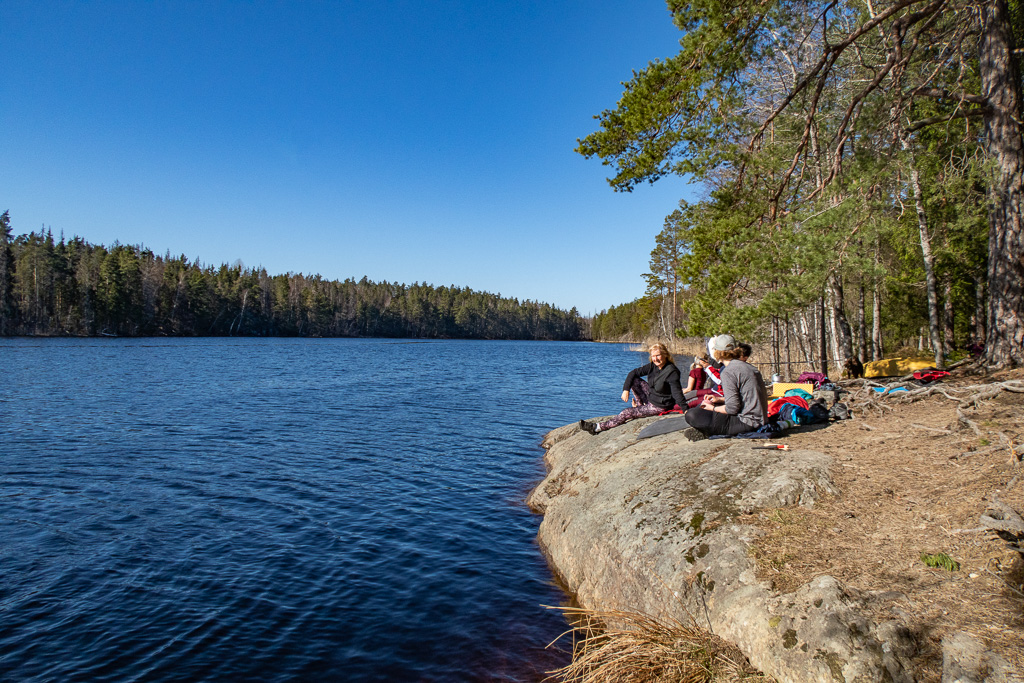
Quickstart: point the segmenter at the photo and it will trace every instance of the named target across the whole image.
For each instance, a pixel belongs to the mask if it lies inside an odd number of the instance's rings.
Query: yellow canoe
[[[893,358],[870,362],[864,364],[864,374],[865,378],[895,377],[907,375],[919,370],[926,370],[934,367],[934,359],[910,358]]]

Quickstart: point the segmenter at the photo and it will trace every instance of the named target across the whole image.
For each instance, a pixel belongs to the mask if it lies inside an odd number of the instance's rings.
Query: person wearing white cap
[[[707,346],[708,354],[711,358],[714,366],[718,367],[721,365],[715,358],[715,353],[714,355],[715,348],[714,344],[718,336],[713,336],[708,339]],[[731,340],[731,335],[718,335],[724,337],[729,337]]]
[[[716,435],[734,435],[758,429],[767,422],[767,392],[760,372],[753,366],[741,360],[745,352],[731,335],[723,334],[712,338],[708,345],[712,356],[724,365],[720,375],[723,396],[706,395],[698,408],[687,411],[685,418],[690,427],[684,432],[689,439],[697,440]]]

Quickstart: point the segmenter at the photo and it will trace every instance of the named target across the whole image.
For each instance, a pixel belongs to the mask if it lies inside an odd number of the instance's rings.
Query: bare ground
[[[785,437],[790,448],[808,448],[832,454],[838,462],[833,475],[840,494],[821,501],[812,508],[791,507],[754,514],[749,521],[766,532],[753,550],[762,577],[770,579],[779,592],[788,592],[819,575],[828,573],[869,599],[876,620],[900,619],[918,636],[917,679],[923,681],[941,681],[942,658],[940,642],[945,633],[968,632],[1024,671],[1024,560],[1012,534],[984,528],[979,518],[998,501],[1024,513],[1024,472],[1020,463],[1024,447],[1024,394],[1003,391],[958,410],[962,397],[977,396],[979,384],[1024,379],[1024,370],[983,377],[958,371],[935,387],[949,394],[877,396],[856,384],[846,383],[852,392],[842,400],[856,406],[852,419]],[[960,565],[957,570],[931,568],[922,561],[922,554],[944,553]]]

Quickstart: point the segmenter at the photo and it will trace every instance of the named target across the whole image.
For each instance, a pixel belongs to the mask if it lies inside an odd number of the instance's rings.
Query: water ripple
[[[404,342],[385,340],[138,340],[0,339],[5,380],[0,386],[0,679],[20,681],[346,680],[417,681],[535,681],[566,660],[564,652],[544,648],[565,626],[559,615],[539,606],[563,601],[534,542],[538,520],[525,509],[522,496],[543,475],[538,444],[545,431],[575,419],[616,411],[620,380],[639,358],[613,345],[528,342]]]

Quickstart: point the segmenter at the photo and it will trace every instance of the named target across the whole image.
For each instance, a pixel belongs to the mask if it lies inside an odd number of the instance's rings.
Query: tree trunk
[[[995,163],[995,177],[990,187],[988,280],[989,302],[986,359],[990,365],[1003,367],[1024,365],[1024,219],[1022,201],[1024,190],[1024,138],[1022,134],[1022,111],[1020,76],[1013,54],[1014,48],[1010,17],[1006,0],[990,0],[981,6],[982,28],[979,43],[979,59],[982,93],[989,105],[985,115],[986,142],[989,154]]]
[[[668,332],[665,320],[665,311],[664,311],[667,301],[667,296],[663,293],[661,302],[661,306],[659,308],[659,314],[663,336],[663,338],[667,341],[671,338]]]
[[[773,314],[771,321],[771,367],[773,372],[778,372],[780,356],[780,345],[779,322],[778,317]]]
[[[834,303],[830,294],[828,302],[827,323],[828,323],[827,330],[829,342],[829,352],[828,356],[831,360],[833,366],[840,366],[846,361],[841,358],[842,354],[836,318],[834,314]],[[823,373],[828,374],[828,371],[822,370]]]
[[[810,350],[812,342],[805,311],[801,311],[799,318],[799,326],[796,330],[795,334],[801,354],[805,363],[809,366],[813,365]],[[795,320],[794,325],[798,325]]]
[[[833,345],[836,367],[842,369],[849,358],[853,357],[852,332],[844,310],[844,293],[840,273],[834,272],[830,280],[830,295],[832,306],[830,321],[831,330],[833,335]]]
[[[935,360],[935,368],[944,369],[944,359],[940,334],[940,328],[937,280],[934,269],[934,258],[931,251],[931,238],[929,232],[919,174],[908,135],[901,131],[900,138],[902,147],[910,156],[911,187],[916,209],[924,266],[929,322],[929,337]]]
[[[884,350],[880,323],[881,315],[881,301],[878,284],[876,284],[873,298],[872,311],[873,320],[872,323],[872,360],[881,360],[884,355]]]
[[[824,375],[828,375],[827,339],[828,335],[826,328],[826,314],[825,310],[826,304],[826,298],[823,294],[819,301],[819,332],[820,354],[820,368],[817,370]]]
[[[866,322],[866,287],[862,278],[859,287],[859,292],[857,316],[857,326],[858,330],[857,339],[857,349],[856,356],[861,363],[868,361],[867,345]]]
[[[874,261],[875,265],[875,272],[873,276],[872,331],[872,360],[882,360],[884,353],[881,329],[881,282],[878,274],[880,239],[876,238]]]
[[[788,379],[791,374],[792,358],[791,347],[790,324],[789,314],[787,313],[784,320],[785,348],[785,363],[783,377]]]
[[[672,313],[671,317],[672,329],[672,338],[674,338],[679,324],[678,321],[678,303],[677,299],[679,279],[678,268],[678,258],[673,263],[672,274],[673,278],[672,283]]]
[[[948,357],[953,353],[955,346],[955,340],[954,309],[952,297],[952,285],[951,280],[947,280],[944,285],[944,302],[943,321],[944,325],[943,340],[943,354]]]
[[[976,296],[975,321],[975,341],[980,342],[986,339],[986,310],[984,290],[985,289],[984,282],[979,280],[976,284],[975,290]]]

